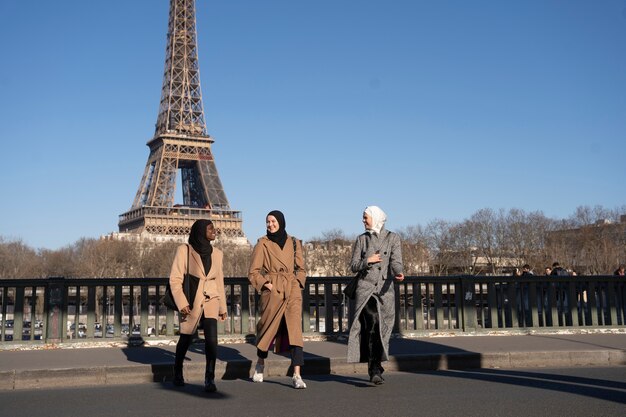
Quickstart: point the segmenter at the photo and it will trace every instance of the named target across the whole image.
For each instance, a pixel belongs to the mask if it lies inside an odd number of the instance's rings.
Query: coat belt
[[[268,274],[268,276],[277,293],[281,294],[283,299],[289,298],[291,290],[291,281],[295,278],[294,274],[286,272],[276,272]]]

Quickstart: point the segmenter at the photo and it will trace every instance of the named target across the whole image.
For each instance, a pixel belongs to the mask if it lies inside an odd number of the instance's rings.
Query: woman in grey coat
[[[363,213],[363,223],[367,231],[357,237],[352,253],[351,270],[359,275],[355,299],[355,318],[350,329],[347,359],[349,363],[368,362],[368,370],[370,381],[377,385],[383,384],[382,374],[384,370],[380,362],[388,360],[389,342],[395,319],[395,304],[394,279],[400,281],[404,280],[400,237],[384,228],[386,214],[378,206],[368,206]]]

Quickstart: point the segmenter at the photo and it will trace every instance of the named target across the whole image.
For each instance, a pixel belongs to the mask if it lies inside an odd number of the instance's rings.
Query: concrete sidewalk
[[[387,371],[417,371],[451,369],[596,366],[611,366],[626,365],[626,333],[556,334],[502,336],[459,336],[408,338],[392,338],[390,345],[391,360],[383,364]],[[82,347],[47,349],[9,350],[0,351],[0,386],[1,390],[159,382],[171,380],[175,347],[174,342],[141,347]],[[346,364],[346,340],[332,341],[305,341],[305,364],[302,375],[325,374],[367,374],[366,364]],[[250,377],[256,356],[256,348],[250,343],[221,343],[218,349],[218,363],[216,369],[218,379],[244,379]],[[190,348],[185,365],[185,379],[192,383],[202,383],[204,374],[203,343],[196,343]],[[290,361],[288,357],[270,353],[265,369],[266,377],[288,374]]]

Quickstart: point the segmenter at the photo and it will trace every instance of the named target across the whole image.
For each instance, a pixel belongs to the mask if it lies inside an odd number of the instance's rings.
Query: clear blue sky
[[[540,210],[549,217],[566,218],[580,205],[601,205],[611,209],[626,204],[626,0],[581,1],[567,0],[502,1],[334,0],[298,1],[289,0],[197,0],[197,18],[200,67],[206,121],[221,178],[232,208],[243,211],[245,233],[252,242],[265,231],[264,215],[274,208],[284,211],[289,233],[308,240],[336,227],[351,235],[361,231],[360,216],[365,205],[377,204],[388,213],[388,228],[392,230],[436,220],[463,220],[480,208]],[[163,72],[168,13],[168,0],[48,1],[0,0],[0,114],[1,174],[0,235],[39,248],[57,249],[84,237],[96,237],[117,230],[118,215],[130,209],[148,157],[147,142],[154,134]]]

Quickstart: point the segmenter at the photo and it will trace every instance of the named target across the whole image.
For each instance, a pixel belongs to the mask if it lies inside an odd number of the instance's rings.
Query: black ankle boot
[[[183,366],[181,365],[174,365],[174,372],[173,385],[181,387],[185,385],[185,383],[183,375]]]
[[[205,392],[216,392],[217,390],[215,382],[215,360],[208,360],[207,362],[205,374],[205,379],[204,388]]]
[[[370,377],[370,382],[374,383],[376,385],[380,385],[384,383],[384,379],[382,376],[383,369],[379,362],[377,361],[370,361],[368,368],[368,372]]]
[[[218,391],[217,390],[217,388],[213,378],[205,377],[205,381],[204,388],[205,392],[210,392],[210,393]]]

